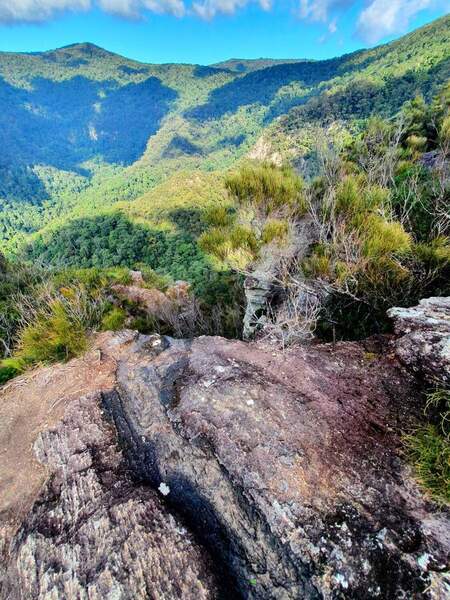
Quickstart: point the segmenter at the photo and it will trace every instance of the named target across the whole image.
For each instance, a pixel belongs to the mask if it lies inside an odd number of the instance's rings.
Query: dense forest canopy
[[[338,120],[350,129],[372,114],[392,115],[407,101],[420,92],[428,101],[448,76],[450,66],[448,48],[450,17],[445,17],[390,44],[325,61],[286,60],[230,61],[209,67],[194,65],[147,65],[116,55],[91,44],[79,44],[48,52],[28,54],[0,53],[0,132],[3,142],[0,158],[0,245],[4,251],[13,251],[22,244],[23,237],[58,219],[77,218],[89,207],[108,207],[121,200],[133,200],[165,180],[169,174],[182,170],[222,171],[252,152],[262,134],[273,151],[290,160],[307,158],[312,148],[308,128],[312,122],[322,125]]]

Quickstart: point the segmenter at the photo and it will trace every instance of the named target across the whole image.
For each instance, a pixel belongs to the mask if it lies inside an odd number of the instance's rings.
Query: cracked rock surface
[[[22,472],[12,467],[17,458],[12,449],[3,454],[9,478],[0,481],[3,553],[3,584],[0,598],[149,598],[348,599],[447,598],[450,590],[447,570],[450,545],[449,514],[423,498],[402,460],[398,433],[421,408],[415,392],[413,379],[403,370],[389,347],[383,344],[378,355],[355,343],[308,347],[281,353],[268,346],[208,337],[187,341],[124,332],[99,336],[89,358],[34,372],[0,392],[0,410],[4,427],[0,427],[0,448],[11,447],[17,434],[33,441],[22,448]],[[31,431],[27,430],[27,401],[32,402],[36,388],[47,401],[45,414],[33,421]],[[24,484],[27,471],[33,484],[33,495]],[[103,379],[89,376],[94,367],[105,374]],[[62,380],[71,393],[65,392],[60,381],[62,368],[68,369]],[[70,373],[76,373],[80,383],[71,386]]]
[[[394,320],[396,333],[400,336],[396,343],[396,350],[399,358],[407,367],[420,376],[424,377],[429,383],[446,386],[450,385],[450,297],[431,297],[420,301],[419,305],[411,308],[393,308],[388,311],[388,315]]]

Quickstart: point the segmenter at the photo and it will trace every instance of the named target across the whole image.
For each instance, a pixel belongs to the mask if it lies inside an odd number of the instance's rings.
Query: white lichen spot
[[[335,576],[334,574],[334,578],[337,584],[341,586],[344,589],[348,589],[349,585],[348,581],[345,578],[342,574],[338,573]]]
[[[158,488],[159,492],[164,496],[167,496],[170,492],[170,488],[166,483],[162,482],[161,483]]]
[[[247,403],[248,406],[253,406],[255,403],[253,399],[248,399],[246,403]]]
[[[379,547],[383,547],[385,540],[386,537],[388,532],[386,528],[382,528],[378,533],[376,537]]]
[[[371,571],[371,567],[369,561],[366,559],[365,559],[362,564],[362,568],[364,573],[367,574]]]
[[[417,560],[417,562],[419,566],[422,570],[426,570],[432,557],[429,553],[423,553]]]

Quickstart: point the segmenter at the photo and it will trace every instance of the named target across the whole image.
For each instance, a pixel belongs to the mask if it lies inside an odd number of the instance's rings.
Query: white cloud
[[[192,11],[198,16],[207,20],[211,19],[218,14],[234,14],[239,9],[245,7],[248,3],[257,2],[263,10],[270,10],[272,5],[271,0],[204,0],[201,2],[192,2]]]
[[[128,18],[138,18],[142,15],[142,10],[148,10],[155,13],[162,14],[166,13],[171,14],[177,17],[181,17],[186,13],[185,5],[183,0],[98,0],[98,5],[106,12],[121,16]]]
[[[88,10],[91,6],[91,0],[0,0],[0,23],[29,22],[36,22],[45,21],[51,18],[59,12],[71,10]]]
[[[354,0],[300,0],[300,16],[314,21],[326,22],[332,12],[336,9],[341,9],[347,5],[351,4]]]
[[[24,22],[41,22],[49,20],[67,11],[87,11],[96,7],[105,12],[129,19],[139,19],[147,12],[177,16],[193,15],[206,20],[212,19],[219,14],[231,15],[251,4],[257,5],[266,12],[272,8],[272,3],[278,2],[280,6],[286,7],[286,0],[0,0],[0,25]],[[448,8],[448,0],[294,0],[298,8],[298,15],[303,19],[324,24],[328,30],[321,39],[325,40],[337,31],[337,21],[340,14],[350,6],[362,6],[356,25],[358,35],[368,43],[376,43],[386,36],[406,31],[411,20],[420,11],[431,7]]]
[[[36,22],[49,20],[65,11],[86,11],[96,6],[105,12],[129,19],[139,19],[145,11],[161,14],[169,14],[180,17],[190,13],[204,19],[211,19],[218,14],[233,14],[240,9],[251,3],[257,4],[264,10],[271,10],[272,0],[120,0],[0,0],[0,23],[7,24],[17,22]]]
[[[104,11],[121,16],[128,18],[139,18],[139,3],[134,0],[99,0],[98,4]]]
[[[357,28],[358,33],[367,43],[376,43],[386,36],[402,32],[406,30],[410,21],[417,13],[438,3],[433,0],[370,0],[368,6],[363,10],[358,19]]]
[[[96,6],[106,12],[129,18],[137,18],[141,16],[143,9],[156,13],[167,13],[180,17],[184,15],[186,11],[184,0],[0,0],[0,23],[7,24],[18,22],[38,22],[47,21],[65,11],[86,11]]]

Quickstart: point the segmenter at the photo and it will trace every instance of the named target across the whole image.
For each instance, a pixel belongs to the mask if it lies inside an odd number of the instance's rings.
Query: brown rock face
[[[380,356],[366,353],[361,345],[351,343],[280,352],[268,347],[204,337],[188,342],[126,332],[97,339],[99,365],[115,364],[113,382],[62,402],[65,411],[51,425],[34,424],[35,442],[24,468],[31,469],[32,456],[48,474],[33,499],[23,491],[26,508],[5,546],[3,598],[206,598],[289,599],[446,598],[450,589],[445,573],[450,545],[449,515],[424,500],[402,463],[397,432],[416,410],[413,383],[385,348]],[[58,396],[50,374],[42,392]],[[9,423],[9,440],[14,440],[16,422]],[[32,384],[24,378],[23,390]],[[3,392],[6,401],[12,389]]]

